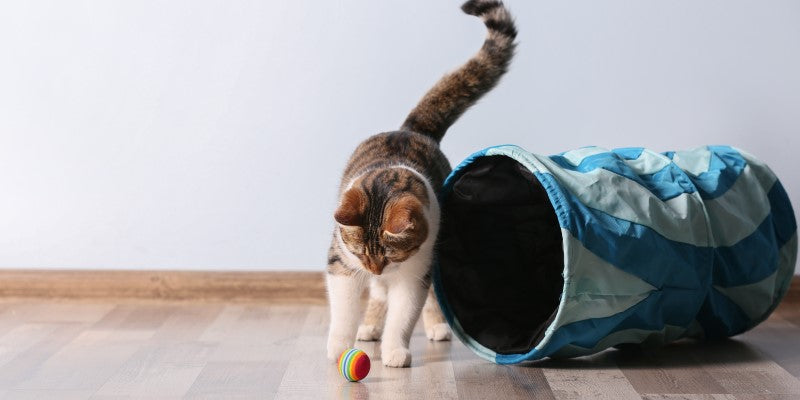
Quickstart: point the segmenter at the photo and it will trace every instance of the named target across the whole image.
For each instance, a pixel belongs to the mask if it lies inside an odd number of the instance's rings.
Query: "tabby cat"
[[[465,13],[481,17],[488,30],[487,38],[479,52],[457,70],[446,75],[425,95],[411,112],[399,130],[374,135],[360,144],[349,160],[340,187],[340,203],[334,215],[336,225],[328,255],[327,280],[331,318],[327,347],[327,356],[334,360],[346,349],[353,346],[355,338],[368,341],[381,339],[381,358],[384,365],[391,367],[407,367],[412,362],[408,344],[412,330],[422,311],[427,338],[434,340],[449,340],[450,333],[430,287],[432,258],[440,220],[437,192],[452,168],[438,146],[448,128],[477,100],[495,86],[506,71],[514,53],[516,30],[512,17],[500,0],[470,0],[461,7]],[[368,284],[370,295],[362,324],[358,326],[361,315],[361,295]]]

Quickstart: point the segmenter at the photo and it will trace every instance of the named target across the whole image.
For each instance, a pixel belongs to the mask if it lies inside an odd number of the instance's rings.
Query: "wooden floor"
[[[750,332],[733,339],[713,344],[682,343],[645,353],[611,350],[591,357],[562,361],[546,361],[523,366],[500,366],[478,359],[459,342],[428,342],[419,327],[412,340],[413,367],[395,370],[381,366],[376,343],[357,343],[373,358],[373,370],[362,383],[346,383],[323,355],[328,321],[326,306],[260,302],[247,303],[142,301],[82,301],[0,300],[0,398],[19,399],[235,398],[280,399],[423,399],[428,398],[499,399],[520,398],[565,399],[800,399],[800,301],[785,302],[767,322]]]

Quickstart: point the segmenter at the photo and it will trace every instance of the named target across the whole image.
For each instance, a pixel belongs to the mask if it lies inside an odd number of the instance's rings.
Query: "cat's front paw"
[[[361,341],[378,341],[381,337],[381,331],[374,325],[360,325],[358,329],[357,335],[357,339]]]
[[[405,348],[397,348],[387,351],[383,351],[381,356],[383,364],[388,367],[398,367],[396,368],[406,367],[410,366],[412,357],[409,349]]]
[[[451,333],[449,327],[444,323],[438,323],[427,329],[426,330],[426,335],[429,340],[438,341],[447,341],[451,339]]]
[[[349,349],[353,347],[353,341],[340,337],[329,335],[327,345],[327,358],[333,362],[337,362],[340,356],[344,351]]]

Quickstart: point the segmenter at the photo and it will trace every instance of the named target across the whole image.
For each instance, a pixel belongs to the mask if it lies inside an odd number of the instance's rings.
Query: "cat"
[[[331,319],[327,344],[327,357],[335,361],[345,349],[352,348],[355,340],[381,340],[381,361],[388,367],[410,367],[412,357],[408,347],[412,330],[421,313],[427,337],[432,340],[449,340],[450,332],[431,288],[431,267],[440,219],[437,193],[452,168],[438,146],[447,129],[476,101],[495,86],[507,70],[515,49],[516,28],[511,15],[500,0],[469,0],[461,6],[464,12],[481,18],[488,30],[485,42],[477,54],[456,70],[446,75],[427,92],[408,116],[398,131],[381,133],[364,140],[352,154],[345,169],[340,187],[339,204],[334,215],[336,224],[329,252],[326,278]],[[359,326],[362,308],[361,295],[369,285],[369,297],[363,323]]]

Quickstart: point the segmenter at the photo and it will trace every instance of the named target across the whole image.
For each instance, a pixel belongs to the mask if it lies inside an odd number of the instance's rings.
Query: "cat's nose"
[[[367,257],[364,264],[366,268],[372,273],[376,275],[381,275],[384,269],[388,263],[386,259],[382,257]]]

